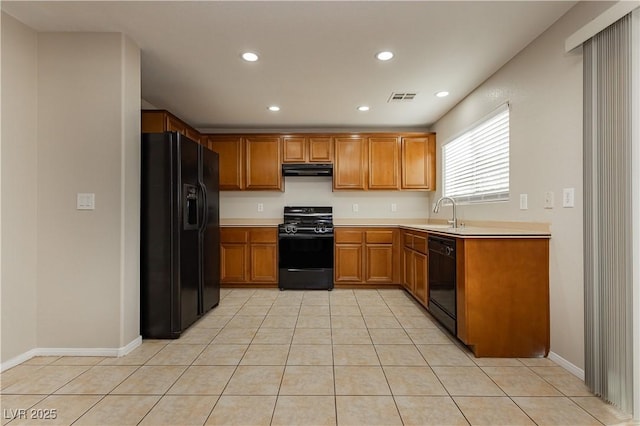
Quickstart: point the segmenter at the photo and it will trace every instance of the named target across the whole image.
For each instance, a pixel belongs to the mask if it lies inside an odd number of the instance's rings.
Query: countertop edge
[[[334,223],[335,228],[396,228],[458,238],[506,238],[549,239],[552,237],[551,233],[540,229],[525,229],[502,227],[478,226],[470,226],[455,228],[449,228],[439,224],[432,224],[416,223],[412,220],[413,223],[404,223],[400,222],[390,223],[361,223],[357,224],[338,223]],[[257,220],[251,219],[226,219],[220,221],[220,227],[276,227],[280,222],[276,219]]]

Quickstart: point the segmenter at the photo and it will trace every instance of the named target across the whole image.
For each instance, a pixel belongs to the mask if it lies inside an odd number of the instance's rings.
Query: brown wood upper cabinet
[[[411,190],[430,191],[435,190],[435,134],[407,134],[382,133],[355,136],[339,135],[335,136],[334,147],[334,190]]]
[[[220,157],[220,190],[283,190],[281,167],[283,163],[334,163],[333,190],[406,190],[435,191],[435,133],[403,133],[391,132],[369,133],[338,133],[334,134],[312,133],[280,133],[253,135],[249,134],[214,134],[202,135],[195,129],[166,110],[142,110],[142,132],[177,131],[217,152]]]
[[[202,136],[198,131],[169,112],[165,110],[141,110],[141,133],[159,133],[167,131],[174,132],[178,132],[199,143],[203,143],[206,146]]]
[[[335,148],[333,185],[334,189],[342,189],[363,190],[367,188],[367,140],[363,137],[348,137],[336,137],[334,142]]]
[[[435,190],[436,173],[435,172],[435,134],[418,137],[401,137],[401,168],[402,172],[401,185],[401,189],[416,190],[427,190],[431,191]]]
[[[369,164],[368,165],[368,189],[398,190],[400,186],[400,162],[399,155],[400,149],[397,137],[370,137],[368,141]]]
[[[280,149],[281,138],[272,136],[247,136],[245,140],[246,158],[246,189],[269,190],[282,190],[282,179]]]
[[[282,159],[283,163],[333,163],[333,141],[331,137],[319,136],[283,136],[282,141],[283,152]]]
[[[218,136],[210,135],[208,138],[208,147],[219,154],[219,188],[222,190],[241,190],[245,188],[244,157],[244,146],[242,136],[226,135]]]
[[[220,160],[220,190],[282,190],[281,165],[281,159],[280,150],[281,138],[277,136],[217,134],[211,134],[207,137],[210,150],[218,152]]]

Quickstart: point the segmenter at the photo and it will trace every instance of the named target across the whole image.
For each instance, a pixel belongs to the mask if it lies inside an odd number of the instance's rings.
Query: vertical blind
[[[454,198],[458,201],[469,202],[507,200],[509,196],[509,105],[505,104],[470,129],[443,146],[443,195]]]
[[[633,70],[632,57],[634,42],[631,14],[623,18],[584,43],[584,203],[585,343],[585,382],[594,393],[613,403],[628,413],[632,411],[633,399],[633,265],[632,232],[635,225],[632,219],[632,201],[634,197],[632,179],[633,164],[632,159],[633,144],[632,139],[634,121],[639,111],[633,111],[632,90],[638,90],[638,70]]]

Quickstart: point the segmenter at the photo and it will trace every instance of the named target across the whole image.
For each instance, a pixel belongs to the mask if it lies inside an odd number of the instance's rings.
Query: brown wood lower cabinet
[[[278,281],[277,266],[277,227],[222,227],[221,232],[221,286],[246,285],[252,285],[276,286]]]
[[[397,228],[348,228],[335,228],[335,255],[334,270],[335,282],[337,286],[342,285],[348,286],[353,284],[376,285],[391,285],[400,283],[400,269],[399,232]]]
[[[456,238],[456,301],[457,337],[470,348],[476,357],[539,357],[548,355],[550,339],[549,306],[549,240],[545,238],[526,238],[509,237],[505,238]],[[403,287],[428,310],[429,284],[429,272],[428,233],[404,229],[402,233],[403,254],[402,259]]]
[[[405,231],[402,232],[403,248],[403,285],[423,306],[427,307],[428,301],[428,262],[427,239],[427,234],[422,232]]]
[[[457,240],[457,337],[472,349],[477,357],[539,357],[548,355],[550,340],[549,297],[549,240],[545,238],[540,239],[508,238],[493,239],[487,238]]]

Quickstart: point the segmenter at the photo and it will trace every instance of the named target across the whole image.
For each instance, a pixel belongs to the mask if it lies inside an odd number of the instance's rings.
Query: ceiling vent
[[[388,102],[409,102],[413,100],[416,96],[418,92],[393,92],[388,100]]]

